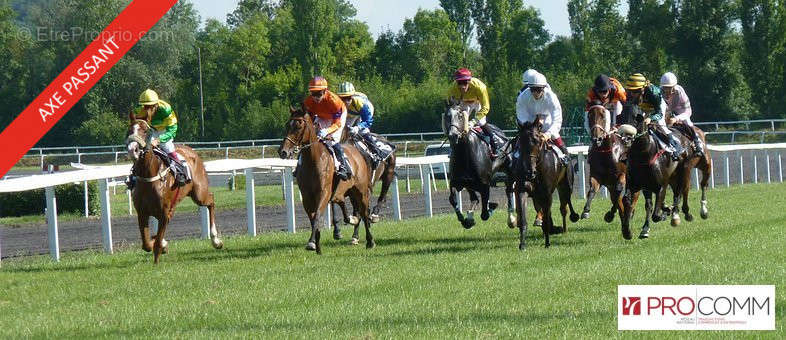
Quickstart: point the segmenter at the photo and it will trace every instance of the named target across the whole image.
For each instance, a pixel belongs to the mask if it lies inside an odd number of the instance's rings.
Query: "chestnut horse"
[[[567,232],[567,225],[566,216],[570,210],[570,220],[575,223],[579,220],[579,216],[574,210],[571,200],[572,189],[569,183],[574,182],[567,177],[573,176],[573,172],[560,161],[552,146],[550,141],[542,141],[542,119],[539,115],[535,122],[529,122],[519,127],[518,144],[518,151],[521,155],[515,158],[514,170],[516,185],[515,205],[518,217],[517,223],[520,233],[520,240],[519,249],[524,251],[527,228],[526,217],[526,195],[532,197],[535,210],[542,213],[543,220],[541,226],[545,240],[545,248],[550,246],[550,234]],[[554,229],[554,224],[551,212],[553,193],[556,188],[560,201],[560,212],[562,216],[562,228]]]
[[[604,219],[609,224],[618,210],[621,215],[623,210],[622,198],[626,183],[626,175],[627,167],[626,163],[620,160],[626,149],[622,139],[617,133],[610,131],[610,118],[606,109],[601,105],[592,105],[588,112],[588,120],[590,128],[592,143],[589,149],[587,160],[590,172],[590,187],[587,193],[587,198],[581,218],[585,219],[589,217],[591,204],[596,193],[602,185],[608,188],[612,204],[610,210],[605,214]]]
[[[700,157],[695,155],[693,148],[687,148],[688,155],[682,167],[680,168],[679,185],[673,185],[671,189],[680,188],[680,192],[674,192],[674,201],[671,210],[673,224],[679,224],[679,201],[681,197],[683,201],[682,211],[687,222],[693,221],[693,216],[690,212],[688,201],[689,194],[691,186],[691,170],[695,168],[702,172],[702,177],[700,181],[701,197],[701,202],[700,215],[702,219],[708,219],[708,211],[706,195],[709,180],[713,174],[710,150],[704,147],[704,156]],[[706,140],[704,132],[697,127],[693,127],[682,124],[676,124],[672,127],[680,132],[689,142],[692,138],[685,129],[693,129],[696,134],[706,146]]]
[[[158,263],[162,253],[166,253],[168,249],[168,243],[164,238],[167,226],[173,215],[175,206],[188,195],[197,206],[208,207],[210,223],[210,235],[212,246],[218,250],[224,246],[218,234],[215,221],[215,209],[214,196],[209,190],[207,174],[203,162],[192,148],[182,145],[176,145],[176,151],[186,159],[192,172],[192,181],[182,186],[176,186],[173,172],[168,164],[169,160],[164,161],[165,153],[152,147],[152,135],[147,132],[152,129],[148,122],[144,120],[137,119],[131,120],[128,131],[126,144],[129,155],[134,161],[131,174],[136,178],[136,184],[132,192],[133,201],[137,214],[143,249],[148,252],[154,251],[154,263]],[[154,238],[150,238],[148,221],[151,216],[158,220],[158,231]]]
[[[298,168],[296,179],[303,198],[303,205],[311,224],[311,235],[305,249],[321,254],[320,237],[321,219],[330,202],[342,202],[348,195],[364,224],[366,233],[366,248],[373,248],[375,244],[370,229],[370,213],[369,209],[371,173],[363,156],[353,145],[343,145],[344,152],[352,169],[352,177],[348,180],[344,181],[335,176],[335,166],[333,158],[326,145],[319,141],[317,137],[315,124],[311,116],[301,110],[290,108],[291,116],[286,125],[286,134],[279,149],[279,156],[283,159],[287,159],[299,152]]]
[[[372,179],[370,186],[371,192],[378,181],[381,181],[381,190],[376,204],[371,211],[370,218],[372,223],[377,223],[380,218],[379,212],[381,208],[385,206],[387,193],[395,177],[396,156],[394,152],[385,159],[379,162],[376,168],[373,168],[373,162],[369,156],[363,153],[365,159],[369,170],[373,173],[369,175]],[[335,204],[340,208],[344,218],[344,223],[352,225],[354,229],[351,244],[356,246],[359,241],[359,230],[360,220],[358,217],[357,209],[353,209],[352,215],[348,215],[345,203],[343,200]],[[341,239],[341,235],[339,223],[339,218],[335,208],[331,204],[332,212],[332,223],[334,230],[334,239],[338,240]],[[350,137],[346,128],[341,142],[349,141],[357,147],[364,142],[362,138]],[[385,142],[387,140],[376,134],[377,140]]]

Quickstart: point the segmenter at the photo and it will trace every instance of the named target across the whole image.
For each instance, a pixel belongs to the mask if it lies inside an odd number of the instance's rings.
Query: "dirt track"
[[[14,228],[0,226],[0,246],[3,258],[49,253],[46,224]],[[89,249],[102,249],[101,223],[98,218],[85,219],[87,220],[62,223],[58,226],[61,252]],[[139,246],[139,231],[136,216],[124,216],[112,218],[112,236],[115,247]],[[167,239],[183,239],[200,237],[200,218],[197,212],[176,215],[167,229]],[[257,233],[286,230],[284,205],[272,207],[256,207]],[[247,233],[246,209],[219,211],[216,217],[219,233],[223,235],[243,235]],[[403,218],[410,218],[425,215],[422,192],[421,193],[402,194],[401,207]],[[432,193],[434,214],[453,212],[447,198],[447,193],[444,187],[439,187],[440,192]],[[305,242],[308,236],[304,233],[310,226],[301,204],[296,201],[297,223],[298,232],[302,233]],[[492,201],[500,202],[501,211],[505,209],[504,188],[493,188]],[[391,219],[392,212],[389,205],[383,212],[383,219]],[[351,230],[343,229],[344,238],[350,236]],[[463,194],[465,208],[468,203],[468,195]]]

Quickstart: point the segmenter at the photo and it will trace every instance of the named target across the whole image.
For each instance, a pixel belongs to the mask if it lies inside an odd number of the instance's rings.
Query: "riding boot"
[[[677,136],[673,133],[672,133],[668,135],[670,144],[673,149],[673,151],[671,155],[673,161],[678,161],[680,160],[680,156],[683,154],[684,150],[683,146],[681,145],[680,141]]]
[[[347,159],[345,155],[342,147],[339,143],[335,143],[332,147],[335,153],[341,164],[340,165],[338,170],[337,168],[336,174],[340,179],[344,180],[348,180],[352,176],[352,172]]]
[[[380,160],[386,159],[389,154],[380,149],[377,145],[377,140],[369,133],[361,134],[366,144],[373,154],[375,168]]]
[[[694,152],[695,156],[700,157],[704,157],[704,144],[702,140],[696,134],[694,137]]]
[[[483,131],[485,135],[489,137],[491,152],[491,158],[494,159],[497,157],[497,153],[498,149],[497,149],[495,137],[492,130],[491,129],[488,124],[487,124],[480,126]]]
[[[568,150],[565,144],[564,143],[560,145],[557,146],[559,147],[563,154],[560,160],[565,166],[569,171],[570,171],[574,170],[570,167],[570,155]]]

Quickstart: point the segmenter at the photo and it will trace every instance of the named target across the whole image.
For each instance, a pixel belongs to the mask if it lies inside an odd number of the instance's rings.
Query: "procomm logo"
[[[619,285],[618,290],[618,329],[625,330],[775,330],[775,309],[774,286],[633,286]]]

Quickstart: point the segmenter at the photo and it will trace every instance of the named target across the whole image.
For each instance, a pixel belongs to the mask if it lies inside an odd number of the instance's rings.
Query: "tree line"
[[[341,81],[351,81],[374,102],[377,112],[374,129],[383,132],[437,131],[446,93],[454,69],[465,66],[488,85],[492,104],[489,120],[505,128],[514,127],[515,103],[524,69],[535,68],[545,75],[561,100],[567,126],[580,126],[584,95],[600,72],[624,80],[630,73],[641,72],[656,84],[662,72],[674,71],[692,100],[695,121],[786,117],[786,0],[628,0],[625,16],[619,0],[568,0],[571,36],[555,36],[548,32],[538,10],[519,0],[441,0],[439,10],[420,10],[396,32],[389,30],[373,38],[366,23],[357,20],[355,8],[346,0],[242,0],[224,21],[209,19],[202,26],[199,15],[189,1],[180,1],[47,135],[38,146],[119,144],[125,137],[127,114],[144,88],[152,88],[173,105],[180,119],[178,141],[280,138],[291,105],[298,105],[306,94],[306,84],[313,75],[325,75],[334,90]],[[99,32],[128,4],[129,0],[80,1],[62,0],[0,0],[0,125],[7,126],[29,102],[90,43],[90,32]],[[200,109],[200,58],[205,110],[203,126]]]

